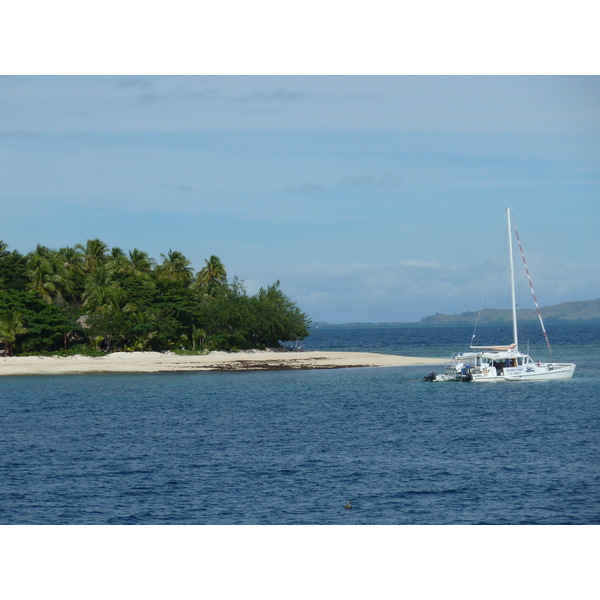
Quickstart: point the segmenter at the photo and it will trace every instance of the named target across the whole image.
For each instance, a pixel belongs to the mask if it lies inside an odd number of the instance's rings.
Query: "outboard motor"
[[[469,366],[464,366],[464,367],[461,372],[461,381],[464,382],[471,382],[473,381],[473,377],[471,371],[471,367]]]
[[[433,372],[423,378],[424,381],[431,381],[431,382],[435,381],[437,377],[435,373]]]

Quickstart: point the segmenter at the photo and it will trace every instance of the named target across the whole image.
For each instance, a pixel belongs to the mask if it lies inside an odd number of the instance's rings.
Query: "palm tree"
[[[2,356],[14,356],[13,346],[18,336],[27,332],[27,329],[23,327],[20,313],[9,309],[0,320],[0,340],[6,345]]]
[[[226,268],[217,256],[211,255],[210,259],[205,260],[205,266],[197,273],[196,280],[196,285],[207,289],[210,296],[217,287],[227,282]]]
[[[118,273],[123,273],[127,271],[128,267],[128,260],[126,255],[122,249],[118,247],[112,248],[110,253],[106,260],[109,267],[113,272]]]
[[[7,249],[8,248],[8,244],[7,244],[1,240],[0,241],[0,259],[1,259],[10,254]],[[1,289],[7,286],[7,281],[5,277],[0,273],[0,289]]]
[[[54,256],[51,255],[47,248],[38,245],[37,249],[29,255],[26,265],[26,274],[30,281],[26,285],[26,290],[37,294],[44,300],[51,304],[55,298],[60,298],[62,294],[60,288],[61,278],[57,271],[57,263]]]
[[[30,254],[39,256],[43,258],[49,258],[52,253],[52,252],[48,247],[41,244],[37,244],[36,249]]]
[[[169,250],[168,255],[160,254],[164,261],[157,269],[159,276],[174,281],[179,281],[190,282],[192,278],[193,270],[190,266],[190,262],[181,252]]]
[[[115,349],[121,348],[126,338],[127,324],[125,323],[127,314],[135,311],[136,307],[128,301],[125,293],[120,287],[108,287],[100,285],[96,288],[89,288],[95,290],[96,294],[89,297],[89,306],[93,308],[89,321],[93,333],[100,334],[107,343],[107,351],[111,346]],[[104,267],[99,267],[93,274],[98,274]]]
[[[116,314],[120,314],[132,312],[136,309],[135,305],[129,302],[126,295],[122,289],[118,287],[111,287],[106,294],[105,301],[103,309]]]
[[[196,350],[197,345],[203,348],[206,342],[206,333],[204,329],[199,328],[195,325],[192,325],[191,336],[192,350]]]
[[[73,248],[67,246],[59,249],[58,254],[63,260],[63,268],[67,269],[74,272],[80,270],[83,265],[83,255],[80,248],[75,247]]]
[[[89,309],[94,310],[106,304],[108,300],[108,295],[112,287],[111,282],[112,271],[105,266],[98,266],[95,270],[88,274],[85,280],[85,286],[82,298],[84,306]]]
[[[134,248],[133,251],[129,251],[129,263],[128,267],[130,272],[137,277],[145,277],[151,275],[154,265],[154,260],[150,258],[146,252],[141,251],[137,248]]]
[[[89,273],[95,268],[105,262],[107,258],[108,247],[105,243],[98,239],[96,239],[87,241],[85,247],[79,244],[75,247],[83,250],[84,256],[84,270]]]
[[[60,248],[56,255],[56,259],[58,263],[58,274],[60,277],[60,285],[62,296],[66,299],[73,305],[78,304],[80,291],[83,284],[83,255],[80,249],[68,247]]]
[[[134,324],[134,337],[132,346],[134,350],[146,351],[148,345],[157,333],[158,329],[157,318],[155,313],[149,310],[143,311],[134,311],[131,317]]]
[[[217,256],[211,255],[210,259],[205,261],[205,265],[197,274],[192,287],[198,291],[201,297],[202,304],[206,306],[210,300],[216,296],[216,292],[227,282],[226,268]]]

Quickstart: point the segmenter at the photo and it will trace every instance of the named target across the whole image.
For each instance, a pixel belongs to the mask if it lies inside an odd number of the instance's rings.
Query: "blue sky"
[[[600,298],[600,81],[599,77],[389,76],[0,76],[0,239],[24,254],[40,243],[56,248],[96,238],[127,250],[139,247],[157,259],[171,248],[183,252],[198,270],[212,253],[220,256],[231,276],[245,280],[249,293],[280,279],[282,288],[314,321],[416,321],[427,315],[478,310],[507,205],[513,208],[540,305]]]

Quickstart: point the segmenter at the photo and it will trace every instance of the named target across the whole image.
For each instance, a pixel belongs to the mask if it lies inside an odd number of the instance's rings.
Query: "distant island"
[[[324,322],[313,322],[311,327],[326,328],[355,327],[386,327],[447,326],[461,326],[474,325],[479,317],[479,325],[509,325],[512,321],[512,313],[510,309],[484,309],[480,312],[470,311],[452,315],[440,314],[425,317],[417,322],[371,322],[335,324]],[[545,323],[552,324],[600,323],[600,298],[595,300],[567,302],[552,306],[540,308]],[[517,317],[520,323],[537,322],[538,318],[536,310],[532,309],[517,309]]]

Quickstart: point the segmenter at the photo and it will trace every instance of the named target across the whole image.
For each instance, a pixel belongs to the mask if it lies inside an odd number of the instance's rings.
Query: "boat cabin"
[[[479,377],[502,377],[506,368],[520,367],[533,363],[532,359],[527,355],[521,353],[511,347],[497,349],[479,348],[479,351],[463,353],[457,354],[454,358],[454,372],[462,378],[468,375]]]

